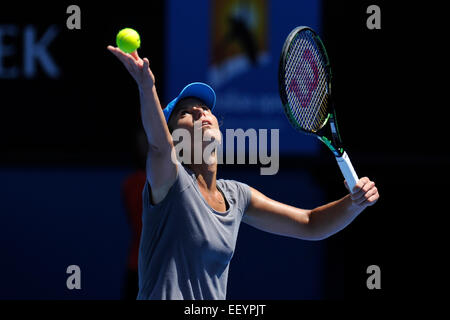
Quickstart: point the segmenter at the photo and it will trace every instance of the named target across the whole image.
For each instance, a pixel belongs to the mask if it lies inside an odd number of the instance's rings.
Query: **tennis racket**
[[[325,47],[318,35],[309,27],[302,26],[294,29],[287,37],[282,50],[279,66],[279,91],[285,114],[295,129],[307,134],[314,135],[326,145],[333,153],[350,190],[352,190],[358,180],[358,177],[347,154],[342,147],[342,141],[338,129],[335,110],[331,98],[331,81],[332,75],[329,61]]]

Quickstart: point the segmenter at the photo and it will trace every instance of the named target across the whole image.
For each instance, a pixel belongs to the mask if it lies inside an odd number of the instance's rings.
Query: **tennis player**
[[[198,82],[187,85],[173,101],[163,110],[158,97],[154,77],[147,58],[141,59],[137,52],[127,54],[112,46],[108,46],[109,50],[122,62],[139,87],[142,120],[149,146],[146,169],[147,180],[143,192],[142,231],[139,256],[139,291],[137,299],[226,299],[227,280],[230,260],[232,258],[241,221],[266,232],[306,240],[321,240],[333,235],[347,226],[367,207],[377,202],[379,196],[375,183],[365,177],[360,179],[352,191],[341,199],[310,210],[298,208],[272,200],[248,185],[232,180],[217,179],[217,162],[202,160],[200,164],[174,162],[175,146],[170,132],[182,128],[193,134],[196,128],[211,140],[220,139],[218,121],[212,112],[216,101],[215,93],[210,86]],[[210,155],[214,161],[215,152]]]

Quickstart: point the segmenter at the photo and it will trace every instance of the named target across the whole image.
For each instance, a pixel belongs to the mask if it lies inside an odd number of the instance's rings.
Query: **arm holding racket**
[[[243,222],[256,228],[263,231],[279,235],[306,240],[322,240],[340,231],[353,221],[365,208],[376,203],[379,197],[375,183],[364,177],[357,182],[354,188],[354,193],[348,195],[338,200],[310,210],[298,208],[273,200],[264,195],[255,189],[251,187],[251,201],[247,211],[243,217]]]
[[[365,176],[359,180],[353,188],[353,192],[338,200],[324,205],[311,210],[309,218],[309,225],[316,233],[319,239],[324,239],[338,232],[343,229],[348,225],[366,208],[375,204],[379,198],[379,194],[374,182]],[[350,188],[346,182],[347,189]]]

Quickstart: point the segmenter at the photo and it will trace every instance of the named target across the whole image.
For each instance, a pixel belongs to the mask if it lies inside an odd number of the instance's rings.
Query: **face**
[[[190,133],[193,140],[194,132],[197,134],[201,132],[201,136],[206,143],[212,140],[220,141],[221,137],[217,118],[212,113],[210,109],[199,99],[189,97],[181,100],[177,105],[170,118],[168,125],[173,130],[180,128],[187,129]]]

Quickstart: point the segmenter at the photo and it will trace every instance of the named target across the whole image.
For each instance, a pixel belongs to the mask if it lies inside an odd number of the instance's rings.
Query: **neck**
[[[199,187],[211,191],[216,191],[217,161],[217,154],[215,150],[209,155],[208,159],[203,159],[202,163],[196,164],[192,160],[190,165],[186,165],[189,169],[193,171],[196,177]]]
[[[193,171],[197,179],[197,184],[198,182],[199,187],[206,189],[210,191],[215,191],[216,189],[217,163],[209,164],[203,163],[201,164],[194,164],[186,165],[189,169]]]

